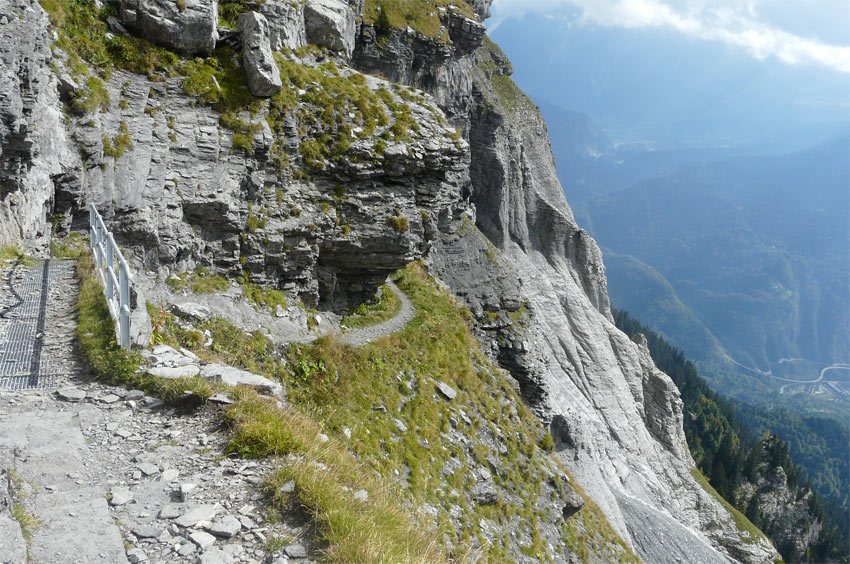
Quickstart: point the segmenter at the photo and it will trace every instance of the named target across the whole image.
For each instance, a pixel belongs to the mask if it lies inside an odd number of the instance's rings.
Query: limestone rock
[[[259,11],[267,19],[269,26],[270,44],[272,51],[278,51],[284,48],[291,49],[296,49],[307,44],[306,34],[304,25],[303,2],[290,2],[286,0],[268,0],[259,4]]]
[[[212,363],[203,366],[200,371],[201,377],[217,382],[221,382],[233,387],[241,385],[251,386],[262,392],[274,395],[281,395],[283,391],[283,387],[280,383],[269,380],[262,376],[228,366]]]
[[[121,0],[119,4],[119,18],[122,24],[153,43],[166,47],[187,55],[212,53],[218,36],[217,32],[218,4],[217,0],[184,0],[177,2],[170,0]]]
[[[186,302],[182,303],[175,303],[170,305],[171,311],[177,316],[193,322],[200,322],[207,321],[212,315],[210,308],[206,306],[192,302]]]
[[[282,84],[278,68],[275,62],[270,45],[270,34],[269,23],[263,15],[256,12],[247,12],[240,16],[237,24],[242,37],[243,66],[247,76],[249,89],[253,95],[260,97],[271,97],[281,89]]]
[[[456,397],[457,393],[454,389],[447,384],[443,382],[437,382],[437,388],[440,393],[448,400],[452,400]]]
[[[307,0],[304,10],[304,17],[306,36],[309,43],[330,48],[337,51],[343,52],[346,58],[350,58],[354,49],[355,29],[355,14],[346,2],[342,0]]]

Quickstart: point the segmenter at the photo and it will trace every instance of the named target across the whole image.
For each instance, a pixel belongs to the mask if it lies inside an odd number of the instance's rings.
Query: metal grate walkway
[[[74,275],[72,262],[49,258],[32,266],[14,265],[3,271],[3,285],[0,289],[0,389],[24,389],[47,388],[54,386],[58,377],[72,372],[68,360],[68,348],[69,336],[60,323],[54,323],[50,313],[66,309],[69,302],[68,294],[74,290]]]

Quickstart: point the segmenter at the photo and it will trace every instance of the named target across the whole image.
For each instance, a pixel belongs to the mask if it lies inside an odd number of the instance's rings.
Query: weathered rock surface
[[[262,15],[256,12],[248,12],[241,15],[238,21],[238,28],[242,36],[243,66],[247,76],[249,89],[254,96],[265,97],[274,96],[281,88],[282,84],[278,68],[274,60],[270,44],[270,36],[268,20]]]
[[[37,1],[11,2],[4,0],[0,3],[0,10],[7,22],[0,26],[0,245],[21,245],[35,252],[43,251],[47,248],[50,235],[50,217],[53,213],[57,184],[72,180],[64,175],[75,159],[62,122],[62,105],[59,99],[59,80],[49,67],[52,56],[50,49],[51,41],[48,35],[49,18]]]
[[[218,0],[182,0],[178,2],[171,0],[121,0],[119,4],[119,19],[124,26],[152,42],[188,55],[212,53],[217,39]]]
[[[481,321],[481,328],[494,353],[512,373],[542,419],[549,421],[557,455],[605,512],[610,522],[647,562],[695,561],[725,563],[730,558],[746,562],[769,562],[778,555],[766,540],[751,542],[730,516],[691,476],[692,463],[682,428],[682,405],[673,382],[654,366],[646,348],[632,342],[612,325],[600,251],[590,236],[576,225],[557,178],[544,123],[531,102],[515,87],[492,88],[493,76],[510,72],[500,64],[500,54],[481,49],[473,89],[480,101],[469,115],[472,190],[478,228],[501,253],[495,253],[472,232],[443,235],[434,255],[435,267],[455,293],[464,298]],[[508,311],[523,322],[494,323],[488,312]],[[678,538],[689,554],[674,554],[665,538]],[[524,307],[514,302],[522,298]]]
[[[259,5],[258,9],[261,14],[265,16],[269,23],[270,43],[272,51],[278,51],[284,48],[291,49],[296,49],[307,44],[303,9],[304,3],[285,0],[268,0]]]
[[[354,49],[355,33],[355,14],[346,1],[342,0],[307,0],[304,9],[304,20],[307,42],[342,52],[346,59],[350,58]]]

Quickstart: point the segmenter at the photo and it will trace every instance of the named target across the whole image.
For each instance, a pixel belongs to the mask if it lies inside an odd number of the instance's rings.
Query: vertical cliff
[[[440,1],[415,3],[422,10],[402,13],[385,3],[389,18],[379,25],[377,3],[267,0],[252,17],[262,45],[255,47],[235,27],[244,5],[193,2],[187,12],[162,8],[160,0],[121,2],[113,13],[68,14],[51,2],[54,31],[38,3],[19,8],[0,0],[3,11],[0,81],[8,94],[0,100],[0,144],[2,148],[0,241],[43,250],[51,231],[81,226],[88,202],[97,203],[139,265],[166,276],[202,265],[217,273],[275,287],[308,305],[340,310],[369,296],[388,274],[414,259],[427,258],[432,269],[472,310],[482,342],[518,383],[523,397],[551,430],[558,462],[572,471],[620,535],[648,562],[770,562],[779,555],[761,535],[744,529],[700,483],[683,437],[681,401],[671,380],[655,368],[644,345],[632,342],[612,325],[601,253],[592,238],[576,225],[556,175],[545,124],[534,106],[510,80],[510,62],[485,36],[486,0],[456,6]],[[61,22],[89,25],[92,52],[81,52]]]

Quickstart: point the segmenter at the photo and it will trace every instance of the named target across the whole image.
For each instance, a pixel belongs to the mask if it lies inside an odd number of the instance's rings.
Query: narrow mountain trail
[[[74,307],[78,291],[73,262],[52,259],[31,264],[0,265],[0,466],[0,564],[51,564],[62,563],[104,564],[147,563],[212,564],[311,563],[315,558],[309,527],[303,517],[270,518],[260,489],[273,462],[234,459],[223,456],[230,432],[221,426],[220,408],[212,406],[183,413],[142,392],[104,385],[91,379],[75,348],[76,321]]]
[[[387,285],[398,298],[401,302],[401,307],[398,313],[394,317],[383,322],[369,327],[350,329],[341,335],[340,341],[348,345],[358,347],[394,333],[401,330],[414,317],[415,309],[412,303],[406,294],[400,290],[394,282],[388,280]]]
[[[181,311],[191,313],[191,317],[207,319],[216,315],[249,333],[259,330],[265,333],[278,345],[293,343],[310,343],[325,335],[336,335],[343,344],[359,347],[399,331],[414,317],[415,309],[409,298],[390,279],[386,284],[401,302],[401,308],[394,317],[373,326],[346,329],[340,326],[340,315],[321,311],[317,316],[320,321],[314,329],[307,329],[307,315],[302,306],[293,306],[283,309],[279,313],[257,308],[243,297],[241,288],[234,284],[225,291],[209,294],[196,294],[189,291],[174,292],[149,277],[141,277],[134,282],[141,283],[146,298],[153,303],[175,311],[179,317]]]

